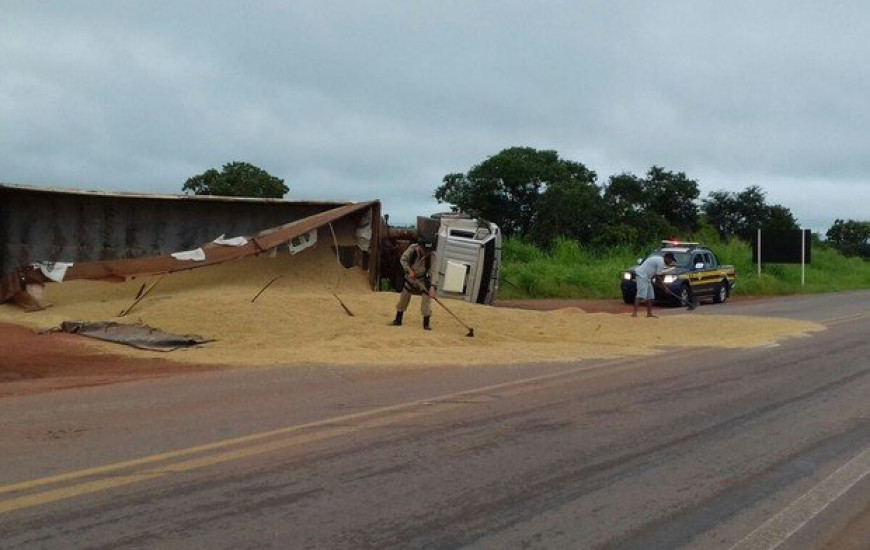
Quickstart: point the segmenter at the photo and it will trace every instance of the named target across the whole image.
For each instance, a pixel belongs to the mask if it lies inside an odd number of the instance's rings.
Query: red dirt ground
[[[138,359],[95,352],[81,336],[58,333],[39,334],[30,329],[14,325],[0,323],[0,397],[28,394],[75,387],[92,386],[215,369],[219,367],[181,364],[159,359]]]

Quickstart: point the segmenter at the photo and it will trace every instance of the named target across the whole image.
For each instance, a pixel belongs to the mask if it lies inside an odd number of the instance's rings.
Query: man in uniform
[[[396,327],[402,325],[403,315],[409,304],[412,294],[422,295],[421,310],[423,317],[423,329],[431,330],[430,324],[431,310],[431,297],[436,296],[436,288],[432,282],[431,273],[434,245],[430,240],[420,239],[417,243],[410,245],[400,258],[400,263],[405,274],[404,282],[400,297],[396,307],[397,311],[395,318],[391,324]]]

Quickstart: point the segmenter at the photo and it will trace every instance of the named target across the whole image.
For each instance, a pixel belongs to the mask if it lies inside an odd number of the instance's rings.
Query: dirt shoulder
[[[97,351],[80,336],[58,333],[48,333],[40,334],[28,328],[0,322],[0,397],[30,394],[69,388],[101,385],[217,369],[213,366],[181,364],[160,359],[142,359],[102,353]]]

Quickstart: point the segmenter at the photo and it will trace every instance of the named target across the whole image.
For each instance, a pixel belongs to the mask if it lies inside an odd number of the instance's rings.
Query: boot
[[[424,318],[423,316],[423,329],[426,330],[431,330],[430,323],[430,318],[429,316],[425,316]]]
[[[397,311],[396,314],[395,318],[390,325],[395,326],[400,326],[402,325],[403,317],[403,312],[401,311]]]

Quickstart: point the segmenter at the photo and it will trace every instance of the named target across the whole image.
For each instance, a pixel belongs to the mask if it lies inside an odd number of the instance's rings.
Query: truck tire
[[[627,304],[631,305],[634,303],[635,295],[635,294],[630,292],[630,291],[623,290],[622,293],[622,297],[625,304]]]

